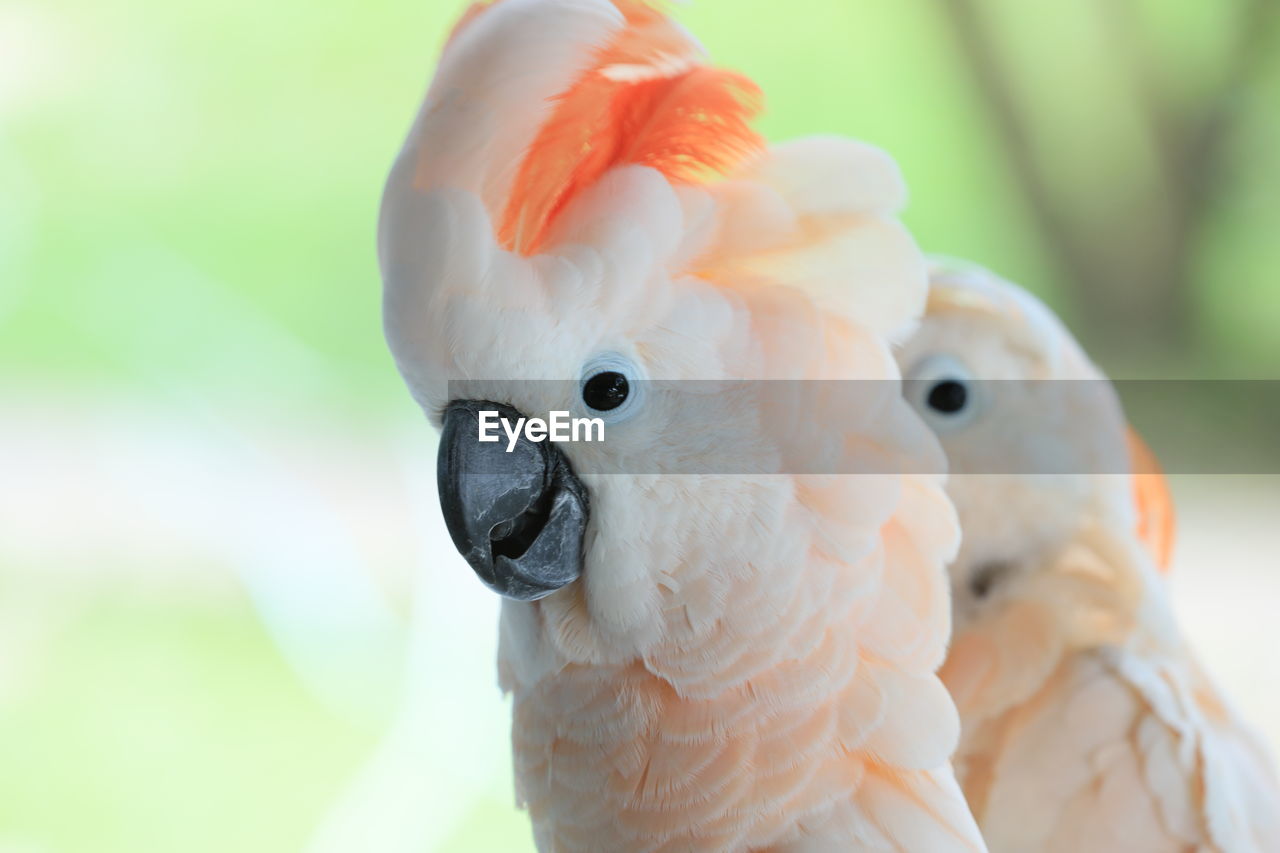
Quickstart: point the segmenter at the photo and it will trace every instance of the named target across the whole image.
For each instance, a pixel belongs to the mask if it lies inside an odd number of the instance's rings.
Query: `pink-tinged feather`
[[[942,673],[963,721],[956,772],[991,849],[1000,853],[1100,851],[1175,853],[1191,850],[1257,852],[1280,849],[1280,790],[1270,757],[1206,677],[1178,633],[1159,564],[1169,556],[1173,533],[1171,496],[1154,457],[1127,426],[1117,399],[1097,393],[1079,400],[1035,435],[1040,448],[1050,446],[1081,469],[1117,472],[1105,474],[955,476],[948,486],[962,521],[964,543],[951,569],[956,630]],[[1030,295],[980,269],[936,268],[926,318],[899,354],[905,374],[944,356],[981,380],[1049,380],[1029,385],[1102,388],[1102,376],[1060,322]],[[1029,463],[1016,438],[1027,431],[1028,407],[1045,403],[1031,395],[994,399],[962,429],[939,432],[954,466],[979,471],[993,446],[1006,464]]]
[[[979,850],[983,846],[948,766],[956,711],[934,676],[948,631],[944,562],[955,547],[957,523],[937,475],[902,475],[906,461],[941,469],[938,444],[901,398],[890,339],[915,323],[926,297],[925,262],[895,216],[905,193],[889,157],[859,144],[822,139],[767,150],[749,124],[760,98],[749,80],[707,65],[696,40],[652,7],[630,0],[502,0],[476,7],[456,30],[387,187],[379,236],[389,344],[416,398],[434,419],[454,394],[481,393],[527,412],[552,404],[521,379],[573,379],[598,352],[620,352],[658,379],[872,379],[884,394],[861,408],[836,395],[798,413],[784,393],[735,405],[733,395],[711,396],[694,428],[663,429],[671,415],[656,401],[607,447],[580,445],[565,449],[592,498],[582,578],[539,601],[503,603],[499,680],[513,696],[512,738],[518,801],[529,811],[539,849],[561,851],[882,849]],[[683,476],[681,461],[715,462],[714,429],[740,428],[775,466],[760,474]],[[792,470],[848,470],[855,462],[883,472],[866,476],[783,473]],[[655,474],[632,474],[636,460],[669,466]]]

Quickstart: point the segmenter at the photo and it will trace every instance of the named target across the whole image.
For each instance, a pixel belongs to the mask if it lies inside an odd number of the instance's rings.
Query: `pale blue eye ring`
[[[942,431],[957,429],[971,422],[982,405],[980,389],[971,372],[961,361],[947,354],[937,354],[922,359],[906,373],[903,383],[904,394],[907,400],[935,430]]]
[[[578,401],[581,407],[588,415],[602,419],[606,423],[618,423],[631,417],[639,411],[643,404],[646,393],[646,385],[641,369],[632,359],[615,352],[605,352],[590,358],[583,367],[578,387]]]

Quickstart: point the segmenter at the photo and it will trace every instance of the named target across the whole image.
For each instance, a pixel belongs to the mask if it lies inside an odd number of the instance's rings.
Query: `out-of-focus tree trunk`
[[[1225,155],[1238,123],[1240,107],[1274,39],[1280,14],[1280,0],[1240,0],[1234,36],[1213,84],[1195,104],[1179,104],[1163,89],[1161,70],[1153,59],[1131,0],[1099,0],[1098,8],[1124,56],[1132,98],[1158,160],[1151,179],[1134,178],[1131,185],[1106,187],[1070,202],[1055,191],[1050,178],[1053,169],[1034,145],[1036,113],[1019,99],[982,0],[943,0],[959,51],[986,108],[1013,178],[1023,197],[1045,250],[1065,281],[1091,347],[1122,356],[1140,353],[1149,357],[1187,352],[1197,345],[1193,292],[1197,255],[1207,222],[1221,194],[1239,177],[1224,174]]]

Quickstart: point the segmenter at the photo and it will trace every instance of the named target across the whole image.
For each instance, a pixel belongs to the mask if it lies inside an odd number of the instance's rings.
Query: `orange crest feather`
[[[669,19],[638,0],[614,0],[626,19],[626,27],[569,89],[556,97],[556,106],[521,163],[498,233],[502,245],[526,255],[538,252],[556,218],[573,199],[613,167],[638,164],[656,169],[674,183],[695,184],[731,169],[760,149],[764,141],[749,125],[762,106],[762,94],[752,81],[734,72],[701,65],[698,47]]]
[[[1150,550],[1159,568],[1166,573],[1170,570],[1175,536],[1175,518],[1173,497],[1167,480],[1155,455],[1134,429],[1130,428],[1128,432],[1128,445],[1130,455],[1134,497],[1138,515],[1137,535]]]

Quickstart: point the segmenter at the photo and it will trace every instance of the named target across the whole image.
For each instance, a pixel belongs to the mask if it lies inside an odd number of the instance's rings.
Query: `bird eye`
[[[624,404],[630,392],[629,382],[625,375],[616,371],[603,371],[593,375],[583,383],[582,392],[583,400],[589,408],[599,411],[611,411]]]
[[[977,387],[969,370],[955,358],[945,355],[935,355],[922,361],[908,372],[904,379],[904,391],[909,402],[937,429],[955,428],[969,422],[977,406]]]
[[[616,422],[631,416],[638,407],[642,393],[643,383],[639,381],[640,371],[630,359],[616,353],[604,353],[593,358],[584,366],[579,388],[580,397],[589,414],[604,417],[607,421]]]
[[[946,415],[953,415],[963,411],[968,401],[968,387],[965,382],[959,379],[943,379],[934,383],[929,390],[926,399],[927,405],[936,412]]]

